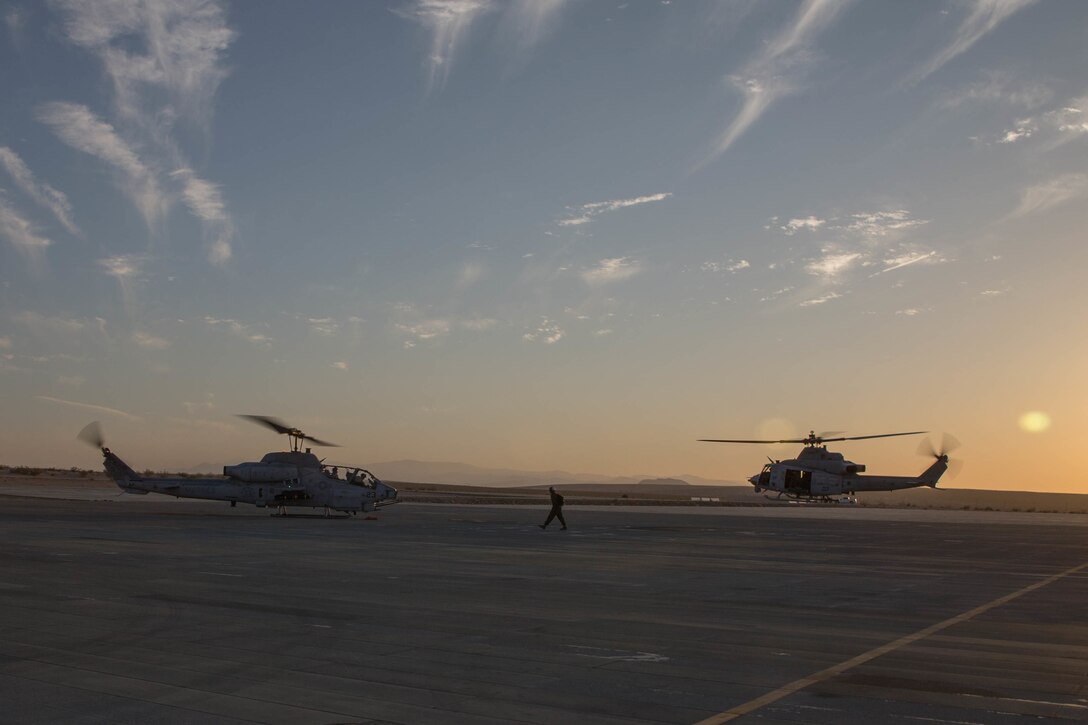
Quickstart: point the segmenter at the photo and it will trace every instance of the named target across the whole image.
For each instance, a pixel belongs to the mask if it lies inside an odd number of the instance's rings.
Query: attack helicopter
[[[841,453],[829,451],[825,444],[829,442],[846,441],[924,434],[928,431],[918,431],[859,436],[842,436],[836,433],[823,433],[818,435],[811,431],[807,437],[795,439],[769,440],[701,439],[700,442],[752,444],[776,444],[799,443],[804,446],[796,458],[788,460],[770,460],[759,473],[748,479],[756,492],[778,493],[775,498],[786,497],[793,500],[854,503],[854,493],[870,491],[890,491],[923,486],[935,488],[940,478],[951,465],[956,466],[960,461],[950,461],[948,454],[960,444],[945,433],[940,450],[936,449],[926,440],[919,446],[919,453],[933,457],[936,461],[918,476],[893,476],[861,475],[866,469],[865,465],[846,460]]]
[[[253,504],[259,508],[276,507],[279,515],[285,515],[288,507],[323,508],[326,518],[334,511],[354,515],[360,511],[369,512],[397,502],[397,489],[382,482],[367,470],[354,466],[326,465],[308,448],[301,450],[303,441],[322,447],[337,447],[337,444],[317,439],[272,417],[255,415],[240,415],[246,419],[287,436],[290,442],[290,451],[266,453],[260,461],[224,466],[222,478],[152,478],[139,475],[106,446],[100,426],[97,421],[87,425],[76,437],[101,450],[106,472],[123,492],[142,495],[156,493],[178,497],[228,501],[233,508],[238,502]]]

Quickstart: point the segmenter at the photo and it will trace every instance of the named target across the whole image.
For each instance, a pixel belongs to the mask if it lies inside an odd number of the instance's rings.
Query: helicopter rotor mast
[[[924,434],[928,431],[903,432],[860,436],[823,437],[838,434],[836,433],[823,433],[818,435],[811,431],[805,438],[770,440],[715,439],[699,439],[699,442],[708,442],[754,444],[777,444],[798,443],[810,447],[820,446],[827,442],[870,439],[877,438]]]
[[[283,434],[289,437],[292,452],[298,452],[301,447],[302,441],[308,441],[317,446],[326,447],[341,447],[337,444],[321,440],[308,435],[299,429],[287,425],[278,419],[268,416],[241,414],[237,416],[270,429],[279,434]]]

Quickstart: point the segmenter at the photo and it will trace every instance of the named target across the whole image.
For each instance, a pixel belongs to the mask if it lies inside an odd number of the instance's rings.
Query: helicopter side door
[[[763,481],[762,474],[760,478],[760,482],[766,490],[782,492],[785,491],[785,484],[786,468],[781,465],[771,465],[767,481]]]
[[[811,495],[812,472],[806,470],[786,468],[784,478],[784,490],[801,495]]]

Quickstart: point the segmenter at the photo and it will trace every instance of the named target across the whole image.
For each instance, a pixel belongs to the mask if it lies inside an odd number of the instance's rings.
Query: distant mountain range
[[[370,464],[366,467],[381,479],[391,481],[509,487],[514,486],[533,486],[545,484],[638,484],[643,482],[664,483],[666,478],[653,475],[611,476],[597,474],[575,473],[561,470],[535,471],[483,467],[455,462],[437,462],[410,460],[397,460]],[[667,477],[667,483],[682,484],[727,486],[739,484],[729,481],[709,479],[692,475],[677,475]]]

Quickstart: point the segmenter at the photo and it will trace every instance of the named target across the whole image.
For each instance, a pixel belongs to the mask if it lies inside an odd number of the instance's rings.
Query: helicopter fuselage
[[[924,486],[935,487],[938,480],[947,468],[947,456],[942,456],[918,476],[889,476],[861,475],[866,466],[845,459],[840,453],[831,452],[822,446],[808,446],[803,449],[796,459],[772,462],[765,465],[760,473],[748,479],[757,492],[769,492],[796,498],[827,498],[867,491],[889,491]]]
[[[326,466],[314,455],[308,451],[273,452],[265,455],[260,462],[249,462],[224,467],[224,478],[153,478],[140,476],[106,447],[102,447],[106,472],[123,491],[136,494],[157,493],[176,497],[227,501],[234,505],[240,502],[262,507],[309,507],[349,513],[374,511],[378,507],[397,502],[397,491],[361,467],[349,466]]]

